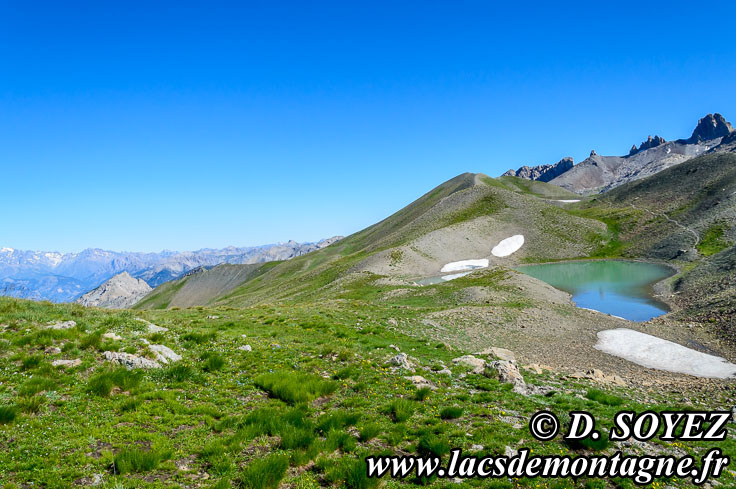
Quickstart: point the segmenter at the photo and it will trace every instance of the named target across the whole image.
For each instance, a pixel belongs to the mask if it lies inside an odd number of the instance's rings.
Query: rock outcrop
[[[512,169],[503,174],[503,176],[514,176],[530,180],[535,180],[544,182],[548,182],[558,176],[571,169],[574,165],[574,160],[570,157],[566,157],[552,165],[540,165],[532,167],[528,166],[522,166],[516,171]]]
[[[145,358],[137,355],[121,352],[105,351],[103,353],[103,357],[110,362],[119,364],[129,370],[137,368],[146,369],[150,369],[161,368],[161,364],[156,361]]]
[[[705,115],[705,118],[700,119],[690,138],[686,142],[690,144],[695,144],[703,141],[707,141],[726,136],[735,131],[734,130],[731,124],[719,113]]]
[[[98,307],[112,309],[123,309],[131,307],[146,295],[153,289],[143,280],[134,278],[127,272],[122,272],[101,285],[95,289],[81,296],[76,302],[87,307]]]
[[[656,135],[653,137],[650,135],[646,141],[642,142],[638,148],[636,145],[633,145],[628,155],[631,156],[642,151],[656,147],[667,142],[665,139],[661,137]]]
[[[72,320],[67,320],[69,321],[58,321],[54,323],[50,324],[46,326],[46,329],[60,330],[69,329],[76,327],[76,322]]]

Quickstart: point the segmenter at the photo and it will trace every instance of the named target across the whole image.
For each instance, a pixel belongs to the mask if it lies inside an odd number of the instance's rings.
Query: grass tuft
[[[414,406],[411,401],[404,399],[396,399],[386,406],[385,411],[392,419],[395,423],[402,423],[409,419],[414,414]]]
[[[211,352],[205,352],[200,356],[200,360],[203,362],[202,369],[207,372],[215,372],[221,370],[225,364],[225,360],[219,355],[215,353]]]
[[[102,397],[108,397],[115,386],[124,391],[128,391],[138,386],[143,378],[143,372],[128,370],[122,367],[117,369],[101,372],[90,378],[87,384],[87,391]]]
[[[379,435],[382,431],[381,426],[377,423],[367,423],[359,428],[359,438],[361,442],[369,441]]]
[[[289,464],[287,456],[280,454],[275,454],[252,462],[243,470],[241,478],[242,487],[248,489],[276,489],[285,475]]]
[[[337,387],[336,383],[325,380],[320,377],[310,374],[296,374],[283,372],[281,373],[274,373],[264,374],[257,377],[254,382],[256,386],[267,392],[272,396],[290,404],[309,402],[317,397],[325,396],[334,392]]]
[[[13,406],[9,406],[0,406],[0,424],[9,424],[14,420],[16,416],[18,411],[17,407]]]
[[[597,389],[589,389],[586,394],[586,397],[589,399],[608,406],[618,406],[624,403],[624,399]]]
[[[413,399],[419,401],[423,401],[427,399],[430,395],[432,391],[431,388],[427,387],[423,387],[418,389],[414,392]]]
[[[445,420],[454,419],[460,418],[463,414],[463,408],[455,406],[450,406],[452,407],[447,407],[443,408],[440,412],[440,418]]]
[[[125,448],[114,457],[113,467],[115,474],[135,473],[149,471],[155,469],[163,461],[169,458],[170,454],[166,452],[152,451],[146,451],[136,448]]]

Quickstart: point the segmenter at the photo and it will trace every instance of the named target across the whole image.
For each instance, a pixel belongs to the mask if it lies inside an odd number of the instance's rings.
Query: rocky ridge
[[[604,156],[591,152],[590,157],[549,182],[579,194],[586,195],[604,192],[628,182],[642,179],[706,153],[716,151],[733,151],[723,144],[724,141],[730,141],[734,130],[721,114],[709,114],[699,120],[690,138],[667,142],[659,136],[649,138],[638,147],[634,146],[627,156]]]
[[[547,182],[562,174],[570,169],[574,166],[574,161],[572,157],[565,157],[558,162],[551,165],[527,166],[523,166],[516,170],[511,169],[504,173],[503,176],[514,176],[526,179]]]

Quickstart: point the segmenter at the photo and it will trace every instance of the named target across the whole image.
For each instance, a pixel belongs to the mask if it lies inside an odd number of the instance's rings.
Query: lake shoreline
[[[666,263],[655,260],[627,259],[617,258],[613,259],[568,260],[520,265],[514,269],[544,282],[557,289],[571,294],[572,300],[576,307],[595,311],[635,322],[645,322],[655,318],[664,316],[676,310],[672,301],[666,300],[672,277],[677,275],[678,269]]]

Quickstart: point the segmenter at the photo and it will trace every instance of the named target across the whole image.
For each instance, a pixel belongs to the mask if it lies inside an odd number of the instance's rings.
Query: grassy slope
[[[581,196],[560,187],[548,183],[528,180],[512,176],[503,176],[494,180],[502,183],[512,190],[521,192],[545,199],[557,199],[580,200]]]
[[[228,293],[239,285],[256,276],[275,264],[275,262],[265,266],[261,264],[225,264],[163,284],[155,289],[135,305],[135,309],[165,309],[171,307],[189,307],[197,305],[206,305],[216,298]]]
[[[443,184],[392,216],[329,247],[280,264],[219,299],[216,303],[238,306],[278,300],[307,301],[333,294],[332,286],[364,260],[377,253],[387,250],[398,250],[430,232],[489,216],[497,221],[537,234],[529,246],[539,251],[527,257],[527,261],[543,261],[555,256],[549,253],[561,253],[570,246],[581,246],[586,251],[576,254],[560,255],[569,258],[587,256],[608,242],[607,234],[597,221],[570,215],[567,211],[538,198],[515,180],[499,180],[473,174],[463,174]],[[556,191],[548,183],[533,187],[535,191],[553,195]],[[569,196],[563,191],[558,196]]]
[[[445,456],[450,446],[470,451],[473,445],[483,445],[482,454],[503,454],[507,447],[527,446],[537,454],[581,454],[589,452],[568,446],[559,438],[542,444],[530,438],[524,424],[532,412],[549,408],[563,419],[569,410],[591,411],[605,426],[622,407],[632,410],[690,408],[679,404],[680,395],[619,388],[605,395],[586,382],[524,370],[526,382],[553,387],[552,395],[521,396],[493,379],[467,373],[469,368],[452,364],[451,359],[464,353],[410,334],[413,322],[409,309],[348,300],[320,304],[232,309],[228,308],[149,311],[145,317],[170,331],[149,335],[131,312],[87,309],[74,305],[53,305],[0,298],[0,356],[0,465],[5,487],[63,487],[89,485],[99,476],[104,487],[249,487],[267,473],[291,488],[343,487],[366,488],[373,484],[361,477],[365,470],[359,457],[379,453],[425,453],[428,449]],[[114,370],[100,358],[102,350],[122,350],[150,356],[143,340],[169,346],[184,357],[180,363],[162,370],[133,372]],[[391,344],[410,354],[420,373],[439,388],[419,398],[405,371],[391,372],[384,362],[396,353]],[[603,488],[597,481],[525,479],[511,481],[468,481],[461,487]],[[64,331],[44,330],[44,323],[74,318],[78,327]],[[49,365],[56,358],[81,358],[81,366],[65,370]],[[711,443],[676,444],[679,450],[696,454]],[[387,487],[428,485],[411,479],[385,482]],[[675,446],[656,440],[646,448],[671,453]],[[736,456],[736,443],[731,439],[717,445],[732,457]],[[103,332],[116,332],[123,340],[101,340]],[[609,487],[634,488],[629,481],[611,481]],[[43,355],[44,348],[58,346],[63,353]],[[451,367],[452,377],[437,372],[443,365]],[[445,481],[434,480],[430,487],[447,487]],[[251,353],[237,349],[246,342],[252,346]],[[451,407],[456,418],[442,419]],[[720,402],[718,393],[707,402]],[[667,481],[680,487],[684,481]]]

